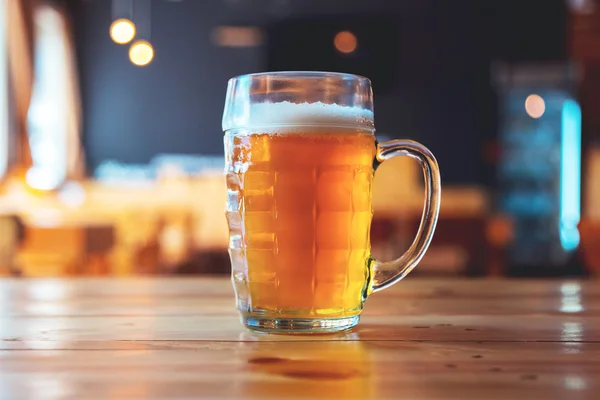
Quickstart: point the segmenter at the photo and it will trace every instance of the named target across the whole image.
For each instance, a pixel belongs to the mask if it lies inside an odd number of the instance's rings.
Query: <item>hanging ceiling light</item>
[[[137,40],[133,42],[129,50],[129,56],[130,60],[134,65],[141,66],[146,66],[154,59],[154,48],[150,42],[151,26],[151,1],[145,0],[140,1],[136,1],[135,16],[135,20],[137,28]]]
[[[154,57],[154,50],[152,46],[148,41],[144,40],[138,40],[132,44],[129,51],[129,55],[130,61],[134,64],[138,66],[143,66],[147,65],[151,62]]]
[[[110,27],[110,36],[113,41],[118,44],[126,44],[132,41],[136,34],[136,25],[132,22],[133,16],[133,0],[113,0],[112,7],[113,22]]]
[[[124,18],[116,19],[111,25],[110,30],[110,35],[113,41],[118,44],[126,44],[130,42],[135,36],[136,28],[134,23],[128,19]]]

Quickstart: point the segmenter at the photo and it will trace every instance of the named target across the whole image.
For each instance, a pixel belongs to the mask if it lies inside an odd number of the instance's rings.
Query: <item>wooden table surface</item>
[[[430,280],[409,278],[390,289],[374,294],[367,302],[360,325],[349,333],[314,336],[281,336],[256,334],[246,330],[239,324],[229,280],[222,278],[184,278],[0,280],[0,399],[34,399],[219,398],[238,399],[326,398],[418,399],[600,399],[600,281]]]

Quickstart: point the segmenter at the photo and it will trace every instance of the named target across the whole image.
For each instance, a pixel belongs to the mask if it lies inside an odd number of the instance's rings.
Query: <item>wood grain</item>
[[[368,299],[359,327],[350,332],[333,335],[305,336],[264,335],[247,331],[239,324],[229,280],[221,278],[145,278],[141,279],[49,279],[0,281],[0,398],[255,398],[467,399],[600,398],[600,282],[554,281],[460,280],[409,279]]]

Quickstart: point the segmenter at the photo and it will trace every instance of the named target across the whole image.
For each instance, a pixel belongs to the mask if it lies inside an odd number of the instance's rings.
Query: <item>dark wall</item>
[[[112,42],[108,34],[111,18],[111,1],[93,0],[78,3],[75,21],[80,63],[84,119],[84,142],[91,171],[103,160],[110,159],[134,163],[148,162],[157,152],[184,153],[218,153],[222,147],[220,118],[227,79],[234,75],[260,70],[260,52],[255,49],[232,49],[215,47],[210,42],[211,31],[218,24],[228,22],[228,8],[223,1],[189,1],[178,2],[154,1],[152,12],[152,42],[156,53],[154,61],[146,67],[136,67],[128,59],[128,46],[120,46]]]
[[[180,1],[152,0],[152,40],[156,53],[154,61],[147,68],[134,67],[127,58],[128,47],[114,44],[108,34],[111,17],[110,2],[105,0],[75,1],[74,11],[82,87],[84,118],[84,138],[90,171],[106,158],[135,163],[147,162],[158,152],[212,154],[222,153],[221,116],[227,80],[232,76],[265,70],[265,47],[247,48],[221,48],[211,44],[210,35],[214,27],[223,24],[265,24],[282,18],[343,13],[384,13],[398,17],[399,73],[393,88],[376,97],[376,125],[380,134],[392,137],[409,137],[423,142],[438,156],[445,182],[488,183],[493,173],[482,152],[486,143],[495,136],[495,100],[490,82],[490,61],[503,36],[498,37],[498,26],[506,24],[498,19],[494,6],[481,6],[479,1],[416,0],[412,1],[368,0],[186,0]]]

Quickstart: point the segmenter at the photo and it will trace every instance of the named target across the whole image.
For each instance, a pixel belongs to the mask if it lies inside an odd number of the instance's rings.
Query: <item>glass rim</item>
[[[294,126],[325,126],[350,127],[374,131],[372,91],[371,81],[367,77],[341,72],[311,71],[275,71],[246,74],[229,79],[222,122],[222,128],[225,133],[231,129],[244,128],[251,126],[273,127]],[[326,105],[336,105],[342,107],[352,107],[351,113],[344,111],[344,116],[338,115],[340,111],[331,109],[325,113],[320,109],[315,115],[305,115],[301,121],[286,121],[285,115],[290,114],[270,111],[256,114],[256,110],[250,110],[255,104],[322,103]]]
[[[340,80],[353,80],[364,81],[371,85],[370,79],[364,76],[355,74],[341,72],[319,71],[303,71],[299,70],[297,71],[273,71],[263,72],[244,74],[232,77],[229,81],[234,81],[246,79],[269,77],[277,78],[278,77],[292,79],[301,79],[303,78],[307,79],[322,78],[336,78]]]

